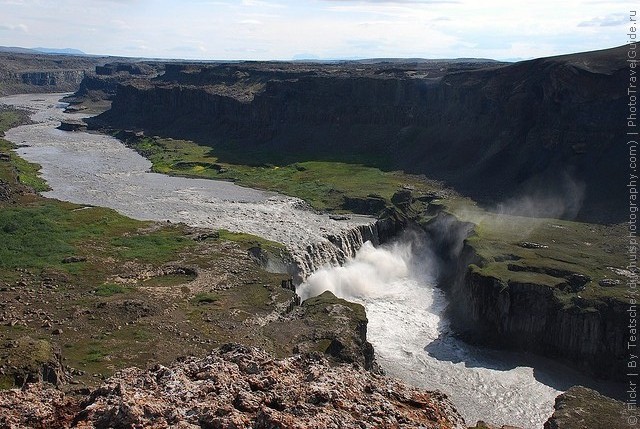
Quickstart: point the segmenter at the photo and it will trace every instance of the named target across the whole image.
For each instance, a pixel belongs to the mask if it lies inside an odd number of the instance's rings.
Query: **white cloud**
[[[309,52],[320,58],[387,57],[491,57],[499,59],[548,55],[609,47],[625,43],[625,36],[617,24],[628,18],[624,13],[634,5],[600,0],[545,0],[523,3],[506,0],[430,0],[181,0],[70,0],[44,1],[0,0],[2,44],[27,47],[56,45],[75,47],[86,52],[120,55],[217,59],[291,59],[298,53]]]
[[[0,25],[0,31],[8,31],[17,32],[28,33],[29,31],[28,26],[24,24],[18,24],[16,25]]]
[[[629,18],[627,15],[619,13],[620,14],[611,14],[606,16],[598,17],[593,18],[587,21],[584,21],[579,24],[580,27],[598,27],[619,26],[627,23]]]

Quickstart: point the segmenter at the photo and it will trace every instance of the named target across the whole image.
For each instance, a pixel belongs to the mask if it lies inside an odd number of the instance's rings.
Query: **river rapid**
[[[376,359],[387,375],[399,378],[413,385],[444,392],[449,396],[468,424],[475,424],[479,419],[494,425],[516,425],[525,429],[540,429],[553,412],[555,397],[575,384],[594,388],[606,394],[620,393],[620,386],[600,383],[570,368],[547,359],[529,354],[492,350],[469,345],[455,337],[445,316],[447,300],[442,290],[436,287],[434,279],[437,268],[431,264],[428,250],[413,237],[406,234],[395,242],[376,247],[366,242],[356,256],[341,267],[328,267],[315,272],[297,289],[302,300],[328,290],[340,297],[364,305],[369,322],[367,337],[374,347]]]
[[[552,412],[555,396],[575,384],[593,386],[594,382],[561,365],[527,355],[492,351],[470,346],[452,336],[444,312],[447,302],[442,292],[435,287],[428,256],[414,251],[410,239],[376,248],[367,242],[343,267],[326,267],[315,272],[297,290],[304,299],[329,289],[341,297],[364,304],[369,321],[368,337],[374,346],[377,360],[387,374],[421,387],[440,390],[449,395],[467,422],[473,425],[479,418],[493,424],[515,424],[527,429],[540,428]],[[113,137],[85,132],[67,132],[56,129],[61,119],[83,117],[62,113],[66,104],[58,102],[62,94],[34,94],[0,97],[0,103],[31,110],[34,123],[9,130],[4,137],[19,146],[17,153],[26,160],[40,164],[42,176],[52,189],[45,196],[75,203],[108,207],[135,219],[179,222],[198,227],[221,228],[258,235],[285,244],[292,252],[301,251],[307,244],[325,240],[322,235],[335,233],[374,222],[373,218],[353,216],[351,220],[336,221],[307,209],[301,200],[267,192],[241,187],[228,182],[182,178],[150,173],[151,163]]]

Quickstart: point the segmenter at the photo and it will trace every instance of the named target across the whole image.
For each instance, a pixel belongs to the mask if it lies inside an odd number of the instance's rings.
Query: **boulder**
[[[345,428],[406,427],[465,429],[467,425],[443,393],[425,391],[347,364],[331,365],[323,355],[315,353],[276,359],[262,350],[228,343],[203,358],[188,357],[167,366],[157,365],[150,369],[129,368],[119,372],[83,398],[73,398],[43,385],[34,385],[26,389],[0,392],[0,427],[70,427],[95,428],[120,427],[229,428],[233,427],[274,428],[336,427],[336,423]],[[36,415],[38,424],[32,423]]]

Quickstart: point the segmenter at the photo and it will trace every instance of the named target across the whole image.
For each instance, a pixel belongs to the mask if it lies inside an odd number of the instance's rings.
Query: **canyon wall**
[[[533,352],[563,361],[602,378],[622,379],[626,373],[628,330],[628,304],[612,297],[603,297],[596,299],[581,298],[579,294],[533,282],[529,283],[515,282],[482,269],[490,263],[479,257],[476,249],[465,239],[473,232],[470,224],[458,221],[454,216],[441,212],[425,228],[442,268],[438,282],[446,292],[450,301],[449,312],[457,331],[470,341],[488,345]]]
[[[47,54],[26,54],[1,52],[0,57],[0,95],[6,95],[24,93],[69,92],[76,91],[87,74],[93,71],[96,65],[104,63],[105,59],[100,57],[89,57]]]
[[[618,142],[623,139],[621,121],[625,116],[625,47],[615,49],[527,61],[508,65],[476,61],[461,67],[407,63],[367,66],[359,64],[317,65],[254,63],[211,65],[167,64],[165,74],[153,79],[122,81],[110,110],[98,119],[117,128],[140,128],[163,135],[192,138],[200,143],[249,152],[276,153],[290,161],[316,159],[355,160],[385,168],[401,169],[439,179],[479,200],[490,203],[521,195],[548,196],[562,198],[578,194],[575,203],[556,212],[556,207],[540,207],[541,214],[600,221],[620,221],[624,214],[619,205],[626,179],[617,165],[624,163],[624,152]],[[266,161],[236,154],[237,160],[245,163]]]

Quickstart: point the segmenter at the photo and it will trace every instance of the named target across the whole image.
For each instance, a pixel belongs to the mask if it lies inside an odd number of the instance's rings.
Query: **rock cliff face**
[[[11,429],[26,428],[77,427],[90,428],[123,427],[228,428],[289,428],[352,427],[371,428],[377,427],[459,429],[465,428],[464,422],[447,398],[441,393],[423,391],[348,365],[331,366],[320,354],[300,355],[278,360],[260,350],[236,345],[226,345],[202,359],[188,358],[166,367],[159,365],[149,370],[127,369],[116,374],[86,397],[76,399],[40,385],[0,393],[0,406],[4,411],[0,417],[0,425]]]
[[[613,299],[596,303],[585,303],[584,307],[565,304],[559,296],[559,292],[539,284],[527,283],[504,282],[496,278],[478,273],[472,267],[467,271],[463,282],[458,283],[452,291],[454,296],[463,300],[460,304],[459,313],[464,307],[469,322],[477,322],[481,325],[476,329],[502,345],[527,350],[570,361],[600,377],[623,378],[626,355],[625,311],[627,307],[621,302]]]
[[[87,73],[93,70],[96,64],[101,64],[105,60],[101,58],[58,55],[7,53],[0,53],[0,95],[5,95],[23,93],[66,92],[76,91]]]
[[[579,386],[574,386],[566,392],[558,396],[555,403],[555,412],[544,425],[544,429],[581,429],[585,428],[594,429],[600,428],[607,429],[626,429],[632,426],[629,419],[630,415],[624,403],[605,397],[590,389]]]
[[[446,291],[450,299],[449,311],[459,331],[475,341],[521,350],[525,350],[571,362],[578,367],[601,377],[623,379],[625,372],[628,315],[628,304],[613,298],[603,298],[599,300],[577,299],[568,300],[565,291],[542,284],[506,281],[483,271],[479,268],[485,264],[478,256],[474,247],[464,239],[473,232],[471,225],[457,220],[454,216],[440,213],[425,227],[444,268],[438,282]]]
[[[65,70],[61,71],[41,71],[23,72],[18,75],[23,84],[39,87],[43,87],[43,92],[48,92],[48,87],[55,87],[55,89],[60,91],[76,89],[84,77],[85,76],[85,72],[81,70]]]
[[[164,135],[192,138],[208,144],[233,145],[281,151],[300,158],[358,159],[387,168],[399,168],[443,180],[478,199],[494,202],[524,193],[544,197],[567,197],[580,191],[574,203],[560,209],[540,207],[541,214],[600,220],[621,220],[622,210],[611,209],[624,190],[623,172],[613,166],[622,164],[624,154],[614,142],[623,137],[618,122],[624,115],[625,47],[615,49],[528,61],[509,65],[476,62],[455,67],[451,63],[439,68],[426,64],[324,65],[227,64],[202,66],[186,65],[167,65],[165,74],[156,79],[125,82],[119,87],[111,110],[98,118],[119,128],[142,128]],[[556,190],[551,196],[547,195],[548,188]]]

